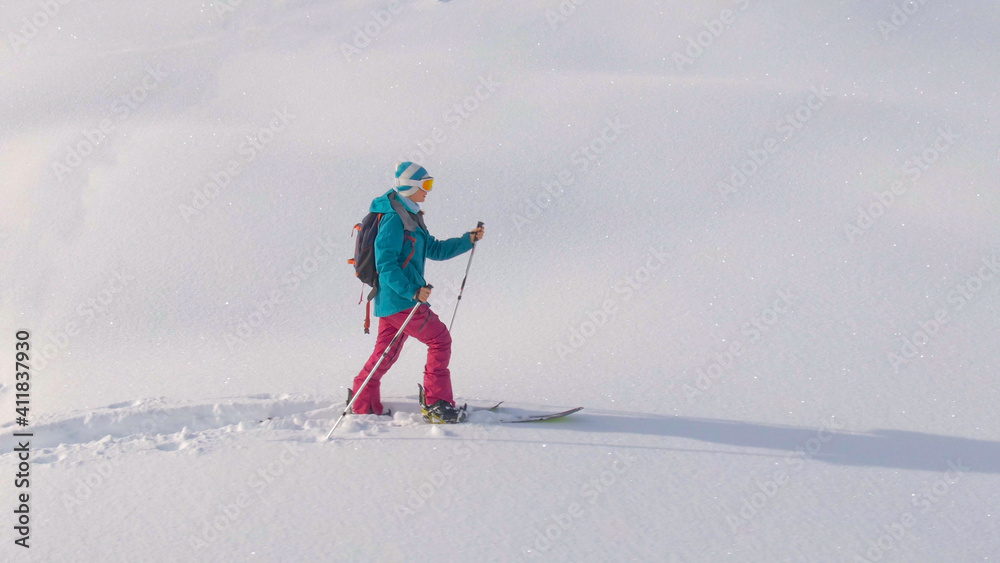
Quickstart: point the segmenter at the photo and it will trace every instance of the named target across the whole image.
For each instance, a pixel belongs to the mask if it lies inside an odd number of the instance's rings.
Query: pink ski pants
[[[354,404],[352,410],[356,414],[382,414],[383,407],[380,401],[380,379],[391,367],[397,359],[404,343],[411,336],[428,346],[428,354],[424,374],[424,384],[426,401],[429,406],[442,399],[454,406],[454,401],[448,365],[450,360],[452,339],[446,326],[432,310],[429,306],[420,306],[408,324],[393,349],[389,353]],[[377,339],[374,350],[364,367],[354,380],[353,390],[355,394],[386,349],[412,310],[408,309],[387,317],[380,317]]]

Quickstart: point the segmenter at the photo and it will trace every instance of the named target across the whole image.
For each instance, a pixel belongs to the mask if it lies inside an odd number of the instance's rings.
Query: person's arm
[[[484,230],[481,226],[461,236],[450,239],[439,241],[432,236],[428,235],[429,239],[427,247],[427,258],[440,261],[449,259],[462,254],[472,249],[475,241],[483,238]]]
[[[374,244],[375,248],[376,268],[379,274],[379,284],[404,297],[414,298],[421,286],[407,277],[400,265],[400,254],[402,250],[404,241],[404,232],[401,219],[395,214],[385,214],[379,226],[379,231]]]

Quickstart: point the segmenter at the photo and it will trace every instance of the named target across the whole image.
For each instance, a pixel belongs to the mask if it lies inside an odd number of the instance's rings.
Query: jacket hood
[[[395,212],[388,197],[396,191],[394,189],[390,189],[389,191],[373,200],[370,207],[369,211],[376,213],[386,213]]]
[[[399,196],[395,189],[391,189],[381,196],[374,199],[370,207],[370,212],[387,214],[388,213],[396,213],[401,219],[405,230],[411,232],[415,231],[419,227],[427,230],[423,220],[422,214],[414,214],[407,211],[403,203],[398,200]]]

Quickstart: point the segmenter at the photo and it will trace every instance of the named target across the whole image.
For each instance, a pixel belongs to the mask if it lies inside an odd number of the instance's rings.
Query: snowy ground
[[[1000,558],[1000,416],[996,411],[1000,298],[999,6],[983,0],[793,2],[736,0],[619,3],[318,0],[123,2],[25,0],[0,4],[0,366],[2,559],[16,561],[407,561],[438,557],[480,561],[994,561]],[[412,342],[381,387],[394,418],[352,417],[329,443],[322,441],[374,340],[361,334],[360,288],[344,261],[353,251],[350,228],[388,185],[397,160],[422,162],[437,180],[424,208],[433,234],[446,238],[486,223],[455,327],[452,369],[458,399],[480,407],[506,400],[502,414],[475,413],[471,424],[444,428],[419,423],[415,394],[425,350]],[[18,330],[31,333],[29,550],[15,544],[17,451],[14,371]],[[434,310],[450,316],[467,260],[430,264]],[[534,425],[499,424],[501,415],[577,407],[585,410],[564,420]]]

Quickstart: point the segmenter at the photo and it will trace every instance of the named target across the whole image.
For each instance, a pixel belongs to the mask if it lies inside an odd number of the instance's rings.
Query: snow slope
[[[404,561],[444,555],[485,561],[988,561],[1000,558],[1000,416],[996,412],[1000,147],[997,143],[998,6],[985,0],[906,2],[544,2],[536,4],[301,0],[47,3],[31,0],[0,5],[0,171],[0,358],[10,369],[0,377],[4,528],[14,525],[14,332],[32,331],[32,548],[24,551],[6,534],[1,554],[8,560],[237,561]],[[419,424],[415,396],[425,351],[411,343],[381,386],[393,419],[353,418],[324,443],[348,384],[371,350],[349,268],[350,230],[404,158],[422,162],[438,180],[424,207],[435,236],[453,236],[486,222],[455,327],[452,369],[458,399],[482,406],[503,399],[508,413],[586,407],[568,420],[536,425],[501,425],[491,413],[477,413],[471,425],[443,428]],[[429,265],[435,311],[449,315],[467,262],[464,258]]]

